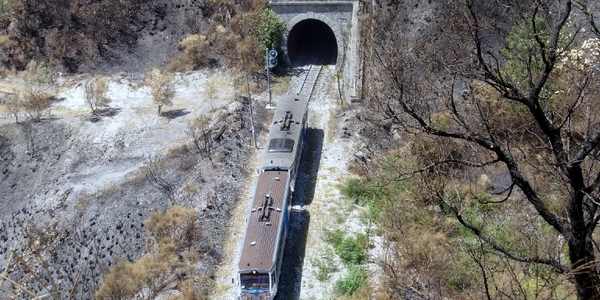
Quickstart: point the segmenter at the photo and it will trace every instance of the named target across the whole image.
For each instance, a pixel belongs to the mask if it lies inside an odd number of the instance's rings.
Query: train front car
[[[289,218],[291,201],[301,156],[307,113],[308,98],[290,96],[280,102],[274,116],[269,135],[268,146],[263,156],[262,164],[259,169],[258,180],[251,210],[248,220],[239,266],[238,280],[239,296],[241,300],[260,299],[273,299],[277,293],[278,285]]]

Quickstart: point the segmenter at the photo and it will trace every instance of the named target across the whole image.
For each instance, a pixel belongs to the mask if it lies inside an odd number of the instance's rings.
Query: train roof
[[[264,154],[262,170],[277,169],[286,170],[290,169],[296,157],[295,153],[299,144],[306,115],[308,104],[308,97],[288,94],[286,98],[279,102],[277,109],[273,117],[273,122],[269,134],[267,148]]]
[[[288,171],[266,171],[259,175],[257,186],[248,223],[239,265],[239,269],[242,273],[255,271],[260,272],[270,272],[275,263],[276,252],[278,248],[280,232],[283,228],[282,219],[285,211],[288,175]]]

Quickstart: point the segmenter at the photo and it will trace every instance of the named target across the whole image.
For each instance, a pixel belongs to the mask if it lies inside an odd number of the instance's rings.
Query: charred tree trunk
[[[600,275],[597,269],[597,262],[595,256],[592,238],[590,235],[580,236],[577,232],[573,232],[574,236],[568,241],[569,251],[569,257],[571,261],[571,267],[573,276],[573,280],[577,289],[578,299],[600,299]]]
[[[569,241],[569,253],[572,263],[571,265],[573,270],[575,283],[579,299],[600,299],[600,277],[598,273],[595,269],[596,265],[595,257],[591,240],[586,238],[584,241]]]

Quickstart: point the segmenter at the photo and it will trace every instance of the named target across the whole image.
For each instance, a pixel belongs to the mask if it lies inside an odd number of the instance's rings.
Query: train
[[[251,208],[247,218],[247,223],[239,262],[236,282],[238,299],[245,300],[271,300],[277,295],[290,216],[292,198],[301,161],[302,152],[305,142],[308,111],[308,106],[312,93],[314,82],[308,82],[310,74],[316,71],[309,71],[299,93],[290,93],[280,100],[274,113],[273,120],[269,132],[267,143],[258,168],[258,178]],[[310,85],[310,93],[306,94],[301,93]]]

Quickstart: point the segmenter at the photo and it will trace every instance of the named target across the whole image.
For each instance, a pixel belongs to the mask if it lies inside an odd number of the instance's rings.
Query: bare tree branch
[[[443,195],[438,195],[438,200],[451,211],[459,223],[464,227],[470,231],[482,241],[501,254],[513,260],[526,263],[533,263],[546,265],[551,267],[560,273],[565,273],[569,271],[568,267],[564,266],[555,260],[551,259],[536,257],[528,257],[522,256],[501,245],[492,238],[486,235],[481,229],[470,223],[462,216],[457,208],[451,205],[445,200]]]

